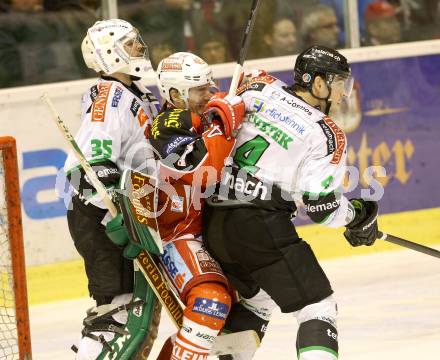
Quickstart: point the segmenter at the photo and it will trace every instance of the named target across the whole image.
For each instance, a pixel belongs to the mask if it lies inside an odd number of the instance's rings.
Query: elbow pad
[[[335,192],[331,192],[326,194],[316,194],[304,193],[303,197],[303,201],[307,214],[313,222],[318,223],[323,223],[332,213],[338,209],[341,203],[340,198],[337,198]]]

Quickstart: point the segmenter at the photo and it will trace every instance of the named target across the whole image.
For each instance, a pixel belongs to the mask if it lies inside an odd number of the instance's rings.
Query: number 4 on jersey
[[[234,157],[234,161],[240,168],[244,168],[247,172],[251,174],[255,174],[259,169],[259,167],[255,165],[269,146],[269,142],[261,136],[257,134],[257,136],[250,140],[244,143],[236,149]]]

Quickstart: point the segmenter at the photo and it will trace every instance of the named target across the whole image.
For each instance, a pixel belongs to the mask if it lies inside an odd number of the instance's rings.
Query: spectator
[[[305,46],[320,45],[336,49],[342,47],[339,41],[340,30],[334,9],[326,5],[318,5],[313,7],[306,12],[303,19],[302,32],[304,38]]]
[[[401,25],[397,17],[396,7],[385,1],[378,0],[368,5],[365,12],[366,37],[365,41],[366,45],[378,45],[396,43],[401,41]]]
[[[220,33],[211,28],[207,25],[202,33],[198,34],[197,45],[198,51],[198,55],[202,58],[209,64],[213,64],[224,63],[230,61],[229,53],[225,37]]]
[[[160,61],[174,53],[175,53],[175,50],[171,44],[165,41],[158,43],[151,47],[150,51],[149,49],[150,54],[150,58],[153,68],[156,69]]]
[[[43,10],[43,4],[42,0],[11,0],[10,3],[11,10],[23,12],[37,12]]]
[[[277,56],[288,55],[296,53],[298,49],[297,32],[296,26],[292,20],[288,18],[280,18],[274,22],[271,28],[271,32],[264,34],[263,41],[269,51],[267,56]]]
[[[63,1],[59,0],[50,4],[48,0],[12,0],[9,4],[8,12],[0,14],[0,88],[78,79],[84,76],[90,76],[90,73],[84,74],[80,68],[83,59],[75,51],[80,48],[80,40],[77,36],[92,23],[96,20],[96,15],[80,6],[72,9],[71,4],[81,5],[83,0],[74,1],[70,0]],[[69,8],[63,11],[63,5],[69,4]],[[61,6],[56,8],[52,6],[56,3]]]

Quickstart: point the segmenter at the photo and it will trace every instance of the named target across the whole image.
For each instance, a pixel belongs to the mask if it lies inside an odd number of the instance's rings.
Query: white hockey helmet
[[[156,71],[157,75],[157,84],[162,98],[173,104],[170,95],[170,90],[174,88],[179,91],[182,98],[185,102],[186,106],[188,106],[189,89],[195,87],[206,85],[216,87],[214,81],[211,67],[201,58],[193,54],[186,52],[177,52],[161,60]]]
[[[87,66],[97,72],[101,71],[108,75],[117,72],[135,76],[140,78],[151,77],[153,70],[148,55],[148,50],[137,29],[132,26],[129,22],[118,19],[109,19],[111,20],[98,21],[88,29],[87,33],[82,43],[81,48],[84,60]]]

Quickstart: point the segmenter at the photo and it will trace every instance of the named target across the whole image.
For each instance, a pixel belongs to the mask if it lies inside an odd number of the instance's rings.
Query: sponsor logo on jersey
[[[130,106],[130,110],[134,118],[135,116],[136,118],[139,109],[140,107],[140,105],[136,99],[134,98]]]
[[[156,141],[157,138],[160,134],[159,127],[160,119],[163,115],[165,113],[160,113],[153,121],[152,127],[151,130],[151,134]]]
[[[123,91],[118,85],[115,89],[114,95],[112,99],[111,106],[114,107],[118,107],[118,105],[123,93]]]
[[[98,89],[98,93],[96,98],[92,106],[92,111],[91,122],[104,122],[105,118],[106,107],[109,94],[112,84],[110,83],[100,83]]]
[[[300,124],[299,122],[289,115],[280,111],[275,107],[268,109],[264,102],[258,99],[256,99],[254,103],[253,107],[257,113],[262,113],[275,120],[283,123],[287,125],[291,129],[295,131],[299,135],[303,135],[306,128],[304,124]]]
[[[238,95],[239,95],[248,90],[260,91],[260,92],[264,89],[267,84],[263,82],[251,82],[245,84],[239,87],[236,92],[237,94]]]
[[[147,121],[149,118],[147,114],[145,114],[145,111],[142,107],[139,112],[137,117],[139,125],[142,127]]]
[[[222,273],[222,271],[220,265],[210,256],[206,250],[202,249],[201,249],[196,252],[196,255],[201,272],[206,273],[214,272],[217,273]]]
[[[171,137],[170,141],[165,147],[165,153],[168,155],[174,152],[174,150],[178,147],[182,145],[186,145],[194,140],[192,137],[188,136],[174,136],[176,137]]]
[[[277,79],[269,75],[265,75],[263,76],[259,76],[252,78],[246,83],[241,86],[237,89],[236,94],[239,95],[247,90],[251,90],[262,91],[268,83],[269,84],[273,83],[273,82]]]
[[[225,320],[229,311],[229,305],[219,302],[217,302],[207,298],[202,298],[196,297],[192,310],[192,311],[198,313],[219,319]]]
[[[249,121],[254,124],[256,128],[269,136],[282,147],[287,150],[290,143],[293,142],[293,138],[277,127],[265,121],[255,114],[255,113],[250,115]]]
[[[251,82],[261,82],[266,84],[270,84],[274,82],[276,79],[276,78],[270,75],[264,75],[262,76],[258,76],[251,79]]]
[[[334,201],[321,204],[314,205],[306,204],[305,207],[307,213],[324,212],[328,211],[329,210],[335,210],[338,206],[339,208],[341,200],[334,200]]]
[[[184,208],[184,198],[177,195],[173,195],[171,198],[171,205],[170,210],[173,212],[177,212],[182,213]]]
[[[166,118],[164,122],[164,126],[168,128],[180,128],[182,124],[181,123],[180,115],[183,111],[187,111],[183,109],[172,109],[172,110],[166,113],[167,114]]]
[[[307,114],[307,115],[311,116],[312,114],[311,110],[304,104],[297,102],[293,96],[283,96],[277,101],[290,105],[292,108],[301,110]]]
[[[118,169],[114,168],[105,168],[101,170],[99,170],[97,171],[97,175],[99,179],[104,178],[111,177],[111,175],[115,175],[118,176],[119,174],[119,173]]]
[[[184,348],[179,345],[179,343],[176,343],[173,348],[172,359],[177,359],[198,360],[207,360],[208,358],[208,354],[200,354],[188,349]]]
[[[242,193],[246,195],[252,195],[254,199],[257,198],[262,200],[266,199],[269,194],[269,189],[263,182],[259,181],[258,182],[245,179],[239,176],[235,177],[231,172],[226,171],[221,181],[222,186],[228,186],[232,190],[234,190],[238,193]]]
[[[210,335],[199,331],[197,331],[196,336],[197,337],[207,341],[207,342],[212,343],[214,342],[215,336]]]
[[[98,87],[99,86],[95,85],[91,87],[90,92],[90,98],[92,102],[94,102],[98,95]]]
[[[164,246],[164,251],[162,255],[160,255],[161,260],[165,267],[171,279],[178,290],[182,290],[187,283],[191,277],[191,272],[184,261],[179,252],[176,248],[172,242]]]
[[[335,164],[339,164],[345,150],[346,140],[344,132],[328,117],[325,117],[317,122],[327,139],[327,155],[333,154],[332,158],[330,163]]]
[[[193,330],[192,327],[189,326],[185,324],[183,324],[181,328],[183,331],[189,334],[192,333]]]
[[[276,90],[275,90],[270,94],[269,98],[273,100],[277,100],[280,99],[281,95],[281,92],[280,92]]]
[[[327,156],[331,154],[335,151],[336,147],[336,139],[335,135],[329,126],[325,123],[323,119],[317,121],[317,123],[321,128],[323,132],[327,139]]]

